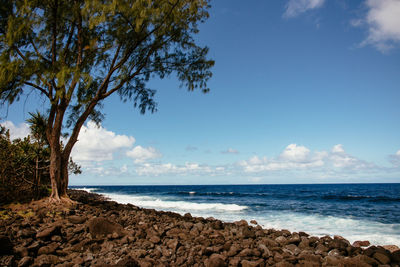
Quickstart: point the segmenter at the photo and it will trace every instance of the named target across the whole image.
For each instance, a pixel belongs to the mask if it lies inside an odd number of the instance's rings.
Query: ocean
[[[181,214],[190,213],[194,216],[213,217],[224,221],[231,222],[243,219],[249,221],[255,219],[263,228],[286,229],[297,232],[303,231],[315,236],[334,235],[340,235],[352,242],[359,240],[368,240],[374,245],[385,245],[392,244],[400,247],[400,183],[395,184],[319,184],[307,185],[303,184],[295,185],[201,185],[139,186],[73,186],[69,188],[85,190],[103,195],[122,204],[130,203],[140,207],[166,211],[173,211]]]

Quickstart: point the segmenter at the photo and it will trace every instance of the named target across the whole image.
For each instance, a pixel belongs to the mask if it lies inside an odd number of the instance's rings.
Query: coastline
[[[400,225],[398,219],[400,215],[398,198],[399,186],[389,188],[382,184],[371,186],[360,184],[350,187],[342,184],[332,185],[247,185],[243,186],[231,185],[216,185],[142,186],[107,186],[81,187],[77,188],[100,194],[122,204],[132,204],[144,208],[176,212],[182,215],[189,212],[194,216],[207,218],[212,217],[227,222],[232,222],[244,219],[248,221],[255,220],[265,229],[286,229],[297,232],[301,231],[318,237],[339,235],[347,239],[351,243],[360,240],[369,240],[371,244],[383,246],[389,244],[400,246]],[[384,196],[381,192],[387,192]]]
[[[400,266],[400,251],[393,247],[372,246],[364,248],[351,245],[349,241],[339,236],[314,237],[302,232],[297,233],[286,230],[264,229],[253,221],[249,223],[243,220],[231,223],[225,222],[212,218],[193,217],[189,214],[182,215],[172,212],[166,212],[140,208],[130,204],[120,204],[106,199],[98,194],[75,190],[70,190],[70,197],[78,203],[67,208],[55,205],[52,209],[42,201],[19,207],[12,206],[2,210],[1,231],[2,256],[0,258],[0,265],[9,266],[17,265],[22,266],[73,266],[77,264],[84,266],[339,266],[377,266],[381,265]]]

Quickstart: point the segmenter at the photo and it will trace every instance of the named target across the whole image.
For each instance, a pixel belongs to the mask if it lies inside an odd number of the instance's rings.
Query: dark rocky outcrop
[[[0,266],[164,266],[240,266],[244,267],[267,266],[400,266],[400,250],[395,246],[373,246],[365,247],[367,243],[361,241],[352,245],[340,236],[313,237],[303,232],[295,233],[285,230],[263,229],[253,220],[250,225],[244,220],[228,224],[213,218],[196,218],[187,213],[183,216],[170,212],[160,212],[148,209],[143,209],[130,205],[121,205],[94,194],[73,190],[69,192],[72,199],[80,201],[69,207],[47,207],[45,203],[35,202],[24,208],[33,211],[25,215],[14,211],[12,207],[3,207],[4,218],[0,222]]]

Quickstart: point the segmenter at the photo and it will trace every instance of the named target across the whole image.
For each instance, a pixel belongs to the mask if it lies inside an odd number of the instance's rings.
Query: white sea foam
[[[330,216],[312,215],[308,215],[299,213],[287,212],[272,212],[270,213],[256,216],[246,215],[241,218],[248,220],[255,219],[262,227],[267,229],[271,228],[276,229],[286,229],[297,232],[302,231],[306,232],[311,235],[318,236],[331,235],[341,235],[352,243],[357,240],[369,240],[374,245],[386,245],[391,244],[400,246],[400,224],[385,224],[377,222],[362,220],[358,220],[351,218],[342,218]],[[226,221],[233,221],[239,219],[235,216],[231,216],[228,214],[217,217]]]
[[[211,203],[198,203],[183,201],[179,201],[167,200],[153,197],[145,196],[136,196],[116,194],[111,193],[109,194],[102,194],[104,195],[112,200],[125,204],[130,203],[141,207],[159,209],[157,210],[172,211],[183,213],[197,211],[207,211],[214,210],[220,212],[236,212],[244,210],[248,207],[235,204]]]
[[[92,193],[94,192],[98,189],[96,188],[88,188],[85,187],[81,188],[74,188],[72,189],[87,191],[85,192]]]
[[[334,235],[339,235],[349,240],[351,243],[357,240],[368,240],[374,245],[386,245],[391,244],[400,246],[400,224],[385,224],[371,221],[320,215],[316,214],[306,214],[291,212],[271,211],[261,214],[252,214],[248,207],[242,205],[218,203],[198,203],[186,201],[177,201],[170,199],[158,197],[125,195],[114,193],[104,195],[112,200],[125,204],[130,203],[137,206],[145,208],[152,208],[157,210],[170,211],[176,212],[182,214],[189,212],[194,216],[213,217],[224,221],[231,222],[244,219],[249,221],[255,219],[263,228],[286,229],[297,232],[302,231],[315,236]],[[93,192],[94,188],[82,188],[82,190]]]

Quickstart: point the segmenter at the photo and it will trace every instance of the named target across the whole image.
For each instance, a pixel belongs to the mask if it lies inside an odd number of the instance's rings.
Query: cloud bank
[[[352,171],[363,171],[373,169],[377,167],[375,164],[364,161],[352,156],[345,152],[343,145],[339,144],[334,146],[330,151],[316,151],[312,152],[307,147],[294,144],[289,144],[279,156],[272,158],[254,156],[247,160],[244,160],[238,163],[246,173],[259,173],[272,171],[293,170],[307,170],[312,171],[316,170],[323,171],[341,171],[345,172]]]
[[[71,155],[75,161],[79,162],[84,161],[100,161],[113,160],[113,154],[118,151],[125,148],[130,148],[135,142],[135,138],[131,136],[122,135],[118,135],[111,131],[107,130],[101,126],[99,128],[93,121],[89,121],[86,126],[82,126],[77,142],[74,147]]]

